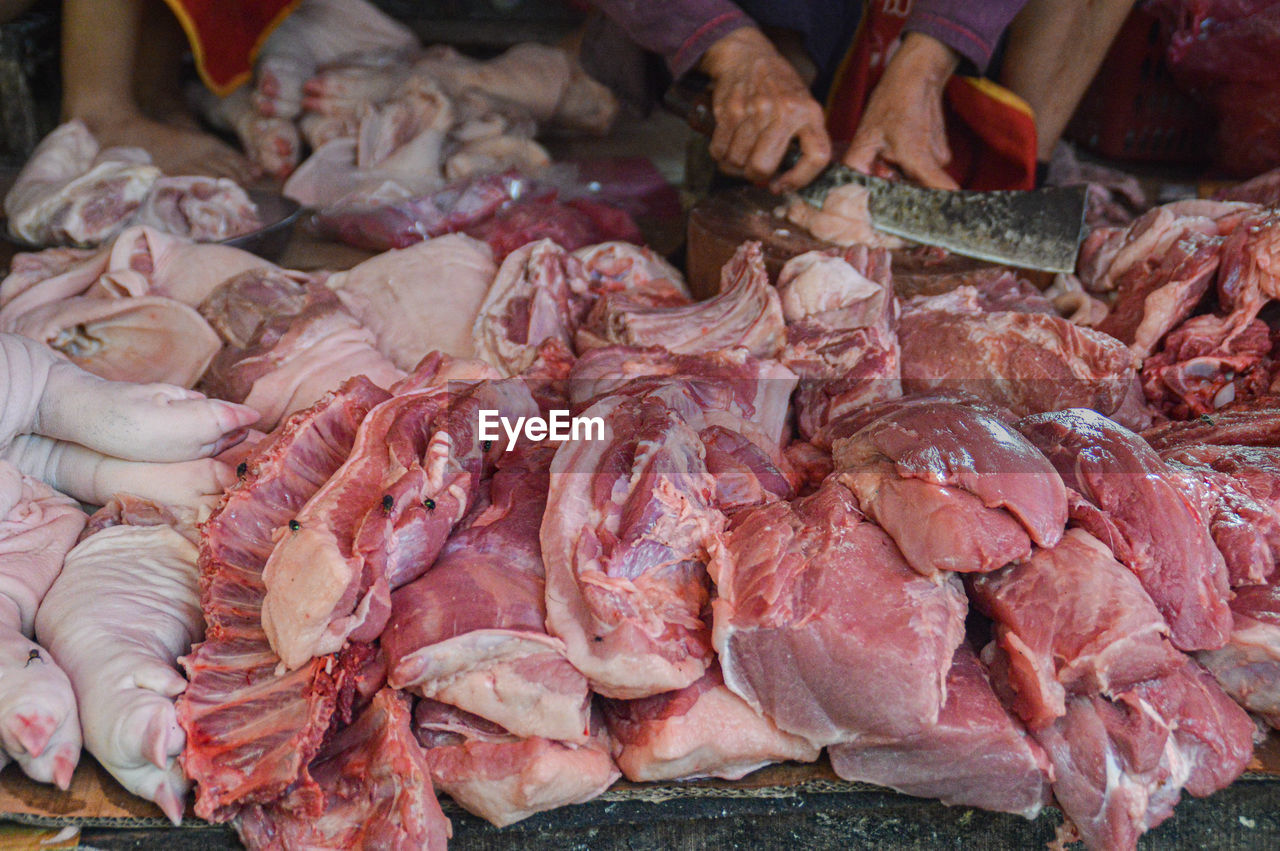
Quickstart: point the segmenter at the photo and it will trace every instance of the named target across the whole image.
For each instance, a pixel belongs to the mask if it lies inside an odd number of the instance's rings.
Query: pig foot
[[[28,776],[39,782],[54,783],[65,790],[69,785],[81,748],[80,728],[74,693],[69,680],[47,651],[10,627],[0,627],[0,745],[7,756],[18,762]]]
[[[82,502],[102,506],[117,492],[125,492],[168,505],[190,507],[202,519],[215,507],[225,488],[235,481],[235,472],[231,467],[211,458],[172,463],[133,462],[108,457],[80,445],[29,435],[18,439],[0,456],[21,471]]]
[[[114,457],[136,461],[166,462],[181,461],[217,454],[241,440],[244,429],[260,416],[250,408],[225,401],[207,398],[197,392],[166,384],[139,384],[103,380],[67,363],[52,368],[38,410],[34,433],[56,439],[74,442]]]

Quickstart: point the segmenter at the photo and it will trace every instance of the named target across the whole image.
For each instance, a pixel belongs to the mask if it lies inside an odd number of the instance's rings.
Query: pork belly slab
[[[1170,817],[1183,789],[1200,798],[1226,786],[1242,773],[1252,753],[1253,726],[1246,713],[1233,703],[1202,669],[1189,659],[1184,666],[1159,679],[1147,681],[1111,699],[1101,696],[1069,698],[1064,716],[1033,734],[1046,751],[1054,768],[1053,795],[1079,835],[1090,849],[1134,849],[1141,834]]]
[[[968,643],[959,645],[946,681],[946,700],[935,725],[919,733],[882,744],[836,744],[827,749],[834,771],[843,779],[884,785],[906,794],[939,799],[945,804],[977,807],[1035,818],[1049,798],[1049,763],[1042,749],[998,700],[989,683],[985,669]]]
[[[1060,538],[1068,516],[1064,484],[1044,455],[1009,426],[977,409],[960,404],[922,403],[899,406],[848,438],[835,441],[833,454],[840,481],[857,495],[862,510],[890,534],[910,565],[926,577],[939,571],[984,572],[1030,556],[1032,544],[1052,547]]]
[[[602,709],[615,743],[616,762],[628,780],[638,782],[716,777],[734,780],[768,764],[790,760],[809,762],[817,759],[821,749],[801,737],[781,731],[775,723],[726,687],[719,665],[714,665],[699,680],[686,688],[630,701],[604,700]]]
[[[322,656],[287,674],[277,675],[280,658],[272,651],[261,623],[261,605],[266,592],[261,573],[274,544],[275,535],[341,465],[353,446],[360,420],[389,394],[359,376],[312,407],[289,418],[239,470],[240,480],[229,489],[222,506],[201,528],[200,565],[201,606],[206,620],[206,640],[180,659],[190,683],[177,702],[178,719],[188,739],[181,761],[186,774],[196,785],[196,814],[210,821],[228,821],[243,804],[273,800],[292,785],[316,789],[305,768],[318,751],[341,691],[350,687],[350,668],[340,658]]]
[[[487,452],[492,457],[498,450],[479,440],[479,410],[494,410],[509,418],[537,415],[537,407],[521,381],[446,382],[412,390],[408,378],[403,390],[374,409],[362,422],[349,458],[300,510],[278,540],[262,573],[267,592],[263,602],[262,624],[275,650],[290,670],[305,664],[312,658],[339,650],[347,640],[370,641],[380,635],[390,615],[390,592],[421,575],[431,566],[450,532],[472,504]],[[430,372],[427,360],[419,372]]]
[[[1238,589],[1232,603],[1233,629],[1226,645],[1222,648],[1198,653],[1197,658],[1231,697],[1247,710],[1260,716],[1271,726],[1280,728],[1280,589],[1273,585],[1260,585]]]
[[[1073,497],[1072,514],[1074,521],[1109,546],[1119,560],[1135,574],[1169,626],[1173,646],[1185,651],[1222,647],[1231,629],[1226,566],[1213,541],[1203,506],[1185,492],[1186,485],[1140,437],[1098,413],[1082,408],[1027,417],[1017,427],[1049,458],[1066,483],[1079,496]]]
[[[1168,628],[1138,580],[1095,537],[1080,529],[1071,529],[1053,548],[1037,550],[1027,562],[971,578],[968,586],[971,600],[978,609],[995,620],[995,644],[989,650],[995,675],[1018,715],[1032,727],[1040,727],[1065,713],[1066,694],[1116,693],[1146,679],[1162,675],[1182,665],[1184,657],[1167,642]]]
[[[592,717],[589,738],[576,744],[539,737],[518,737],[497,725],[443,703],[428,699],[419,701],[414,713],[414,731],[424,750],[433,782],[464,808],[501,828],[539,812],[587,801],[604,793],[620,775],[610,753],[611,741],[598,712]]]
[[[816,746],[848,741],[879,743],[917,734],[936,723],[945,698],[945,682],[954,652],[963,636],[966,601],[958,578],[950,574],[925,579],[910,568],[889,536],[859,513],[852,492],[830,478],[815,494],[792,503],[776,502],[736,513],[708,565],[719,594],[713,605],[714,639],[726,685],[785,731],[803,737]]]
[[[311,812],[311,801],[302,800],[305,792],[296,788],[275,802],[247,807],[236,824],[241,839],[250,850],[299,848],[328,849],[377,848],[398,851],[444,851],[452,828],[437,802],[424,754],[412,734],[409,697],[391,689],[381,689],[351,725],[340,730],[325,745],[309,770],[322,795],[319,812]]]
[[[461,530],[450,538],[432,568],[423,576],[395,591],[391,596],[392,612],[381,642],[389,657],[389,684],[452,705],[504,727],[511,735],[577,742],[587,740],[591,700],[586,679],[566,659],[564,643],[546,633],[545,574],[538,535],[546,504],[551,447],[509,454],[499,459],[502,466],[481,490],[480,500]]]
[[[703,462],[703,446],[696,432],[660,398],[611,396],[589,407],[581,416],[602,418],[603,438],[563,442],[553,458],[547,504],[558,509],[546,513],[539,533],[546,570],[547,629],[566,644],[569,661],[587,676],[594,690],[608,697],[636,698],[684,687],[700,678],[712,660],[710,633],[702,617],[710,595],[705,563],[709,544],[723,526],[723,516],[713,505],[714,483]]]

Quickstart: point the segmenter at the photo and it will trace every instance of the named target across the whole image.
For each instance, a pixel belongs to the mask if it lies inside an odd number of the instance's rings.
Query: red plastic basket
[[[1111,159],[1137,162],[1194,164],[1209,160],[1214,123],[1211,113],[1175,86],[1164,59],[1169,37],[1167,28],[1153,15],[1136,7],[1124,23],[1090,88],[1086,92],[1064,135],[1091,151]]]

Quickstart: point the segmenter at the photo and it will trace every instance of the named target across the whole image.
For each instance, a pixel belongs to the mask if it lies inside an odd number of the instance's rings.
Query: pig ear
[[[221,347],[221,341],[211,327],[194,309],[171,299],[155,296],[133,298],[73,298],[42,306],[17,319],[13,330],[30,338],[43,341],[86,371],[105,379],[141,383],[163,382],[189,388],[199,379]]]

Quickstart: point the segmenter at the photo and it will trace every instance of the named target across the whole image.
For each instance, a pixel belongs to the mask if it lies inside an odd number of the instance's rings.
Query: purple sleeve
[[[634,41],[642,47],[663,57],[674,76],[680,77],[696,66],[705,51],[720,38],[742,27],[754,26],[754,22],[739,8],[727,0],[590,0],[593,4],[617,24]]]
[[[972,62],[980,74],[985,71],[1002,33],[1028,0],[916,0],[903,30],[932,36]]]

